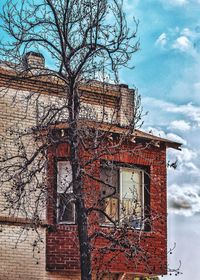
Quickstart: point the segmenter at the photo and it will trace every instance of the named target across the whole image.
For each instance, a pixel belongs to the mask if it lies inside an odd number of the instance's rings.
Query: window
[[[146,211],[148,202],[149,192],[149,184],[147,179],[146,170],[140,167],[121,166],[118,164],[111,164],[104,162],[101,167],[100,178],[103,182],[101,188],[101,199],[102,209],[106,215],[101,214],[101,219],[102,223],[112,223],[112,221],[122,225],[127,225],[134,228],[143,228],[143,222],[146,217]]]
[[[75,222],[75,208],[73,192],[72,185],[71,186],[72,178],[72,174],[71,165],[69,161],[68,161],[61,160],[57,161],[57,223],[62,224],[74,224]]]

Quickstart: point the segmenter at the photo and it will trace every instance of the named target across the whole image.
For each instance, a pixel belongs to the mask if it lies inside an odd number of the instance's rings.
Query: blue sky
[[[121,79],[123,83],[127,83],[131,87],[135,85],[141,94],[144,111],[150,111],[144,119],[144,129],[151,130],[156,134],[183,143],[183,148],[181,152],[172,150],[167,151],[170,160],[178,159],[178,170],[168,170],[169,228],[169,246],[173,246],[174,242],[178,245],[169,259],[171,268],[178,266],[179,258],[182,262],[181,270],[183,274],[179,276],[168,276],[161,279],[176,279],[181,280],[200,279],[200,268],[199,264],[200,250],[200,156],[200,70],[200,0],[124,0],[124,8],[131,28],[133,16],[140,21],[138,35],[141,44],[140,49],[133,57],[132,61],[135,66],[134,70],[125,69],[121,71]],[[0,8],[5,1],[1,0]]]
[[[124,3],[126,13],[130,23],[133,15],[140,21],[138,35],[140,39],[141,49],[133,58],[133,62],[135,66],[135,70],[122,70],[121,75],[124,82],[137,87],[142,97],[142,103],[145,111],[149,112],[145,119],[144,127],[147,131],[151,130],[156,134],[183,143],[182,151],[168,150],[168,156],[170,160],[178,159],[178,168],[175,170],[168,169],[168,192],[169,210],[168,243],[171,248],[176,241],[176,248],[173,253],[169,258],[170,268],[177,268],[180,259],[182,263],[181,271],[184,273],[178,276],[166,276],[161,279],[178,279],[182,280],[195,279],[199,279],[200,275],[200,268],[199,264],[200,252],[200,166],[199,158],[200,154],[200,70],[200,0],[126,0]]]

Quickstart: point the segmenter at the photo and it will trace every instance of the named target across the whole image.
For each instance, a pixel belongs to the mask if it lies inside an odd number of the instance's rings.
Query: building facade
[[[162,275],[167,273],[167,212],[166,189],[166,151],[167,147],[178,149],[180,144],[137,130],[131,131],[126,127],[134,118],[134,90],[130,90],[126,85],[115,86],[94,81],[90,84],[80,84],[81,97],[80,130],[86,143],[80,147],[80,155],[83,165],[93,159],[93,163],[84,169],[85,173],[83,188],[85,193],[86,207],[92,211],[88,216],[89,224],[89,232],[92,237],[92,263],[95,278],[98,274],[107,279],[133,279],[139,277]],[[1,146],[1,170],[5,169],[7,157],[18,153],[19,145],[31,158],[38,147],[48,144],[45,157],[47,159],[45,167],[37,175],[37,184],[35,180],[27,191],[27,197],[23,197],[23,205],[10,209],[6,205],[6,200],[10,202],[14,199],[16,204],[16,194],[6,180],[1,184],[0,207],[0,279],[52,280],[61,279],[80,279],[79,249],[75,206],[73,199],[73,191],[70,184],[71,177],[70,150],[67,140],[68,127],[67,122],[67,108],[63,108],[66,101],[66,96],[63,92],[63,84],[57,78],[47,74],[46,70],[40,75],[34,75],[30,77],[17,75],[15,71],[7,65],[2,64],[0,71],[0,81],[1,93],[0,104],[1,118],[0,122]],[[88,146],[96,132],[102,135],[102,142],[98,149],[98,156],[94,161],[94,154],[89,150],[82,147]],[[25,56],[25,65],[44,66],[44,59],[40,54],[30,53]],[[38,191],[47,190],[46,200],[40,206]],[[58,107],[60,111],[52,123],[49,108],[54,112]],[[18,135],[18,131],[26,131],[25,142],[21,143]],[[32,219],[37,203],[41,209],[34,223]],[[30,129],[40,126],[40,131],[28,133]],[[40,188],[45,179],[45,188]],[[113,184],[116,191],[111,191]],[[106,153],[104,147],[109,147]]]

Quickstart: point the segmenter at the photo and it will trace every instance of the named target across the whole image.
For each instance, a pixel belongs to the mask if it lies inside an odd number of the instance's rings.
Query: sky
[[[139,21],[138,38],[140,42],[140,49],[133,57],[131,62],[136,66],[133,70],[125,69],[121,70],[121,81],[131,87],[136,86],[142,98],[144,112],[148,111],[148,115],[144,117],[144,129],[162,137],[183,143],[182,151],[168,150],[168,160],[173,161],[178,160],[177,170],[168,169],[168,242],[169,248],[176,246],[169,258],[169,267],[173,269],[179,267],[179,259],[182,263],[180,271],[184,274],[165,276],[161,279],[181,280],[200,279],[200,267],[199,263],[200,253],[200,163],[199,159],[200,153],[200,70],[200,0],[124,0],[124,9],[126,13],[130,28],[134,28],[132,19],[133,15]],[[1,0],[0,8],[5,1]]]
[[[133,15],[139,22],[138,37],[140,41],[140,51],[135,54],[132,59],[135,69],[131,70],[125,69],[121,71],[121,79],[130,86],[136,86],[142,98],[144,112],[148,111],[148,115],[144,119],[144,129],[162,137],[183,143],[182,151],[168,149],[168,160],[173,161],[177,160],[178,165],[176,170],[168,168],[168,248],[173,248],[175,242],[176,246],[169,258],[169,269],[177,268],[181,260],[180,271],[184,274],[167,276],[161,279],[181,280],[200,279],[200,267],[199,263],[200,255],[200,163],[199,159],[200,153],[200,59],[200,0],[124,0],[124,6],[130,27]]]

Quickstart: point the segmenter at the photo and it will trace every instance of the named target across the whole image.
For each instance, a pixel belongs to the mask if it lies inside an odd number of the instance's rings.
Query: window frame
[[[123,171],[126,170],[134,172],[135,171],[140,172],[142,173],[141,178],[141,185],[140,183],[141,191],[141,217],[140,217],[136,220],[143,220],[145,215],[144,210],[145,206],[144,193],[145,186],[144,179],[145,173],[144,169],[143,169],[136,167],[126,167],[120,166],[119,169],[119,192],[120,190],[119,197],[119,216],[118,221],[119,219],[119,224],[123,224],[122,220],[121,222],[122,212],[122,206],[121,206],[123,202],[123,186],[122,179],[123,181],[122,175],[123,177]],[[139,227],[134,227],[134,229],[140,229],[144,227],[142,224],[142,227],[138,226]]]
[[[130,226],[128,227],[133,229],[136,230],[151,231],[151,227],[150,225],[146,223],[145,218],[149,219],[150,217],[150,166],[146,165],[141,165],[132,163],[116,162],[112,162],[112,164],[116,166],[117,169],[118,167],[118,177],[119,175],[118,184],[119,182],[118,188],[119,192],[118,205],[118,218],[116,222],[116,226],[120,228],[123,224],[120,220],[122,219],[120,218],[121,214],[122,192],[123,187],[122,186],[122,170],[134,170],[141,171],[142,173],[142,204],[141,209],[142,207],[141,220],[141,226],[136,227]],[[108,222],[104,221],[105,222],[100,222],[100,225],[104,227],[111,227],[115,224],[109,221]],[[103,166],[103,163],[110,162],[106,160],[102,160],[101,162],[101,166]]]
[[[56,174],[55,179],[56,187],[55,189],[56,193],[55,210],[56,210],[55,217],[56,218],[55,220],[57,225],[76,225],[76,208],[75,203],[73,204],[74,220],[70,222],[71,221],[59,221],[59,213],[58,196],[58,162],[69,162],[71,166],[71,163],[69,157],[57,157],[55,161],[55,165]],[[73,188],[72,191],[68,193],[70,194],[73,194]]]

